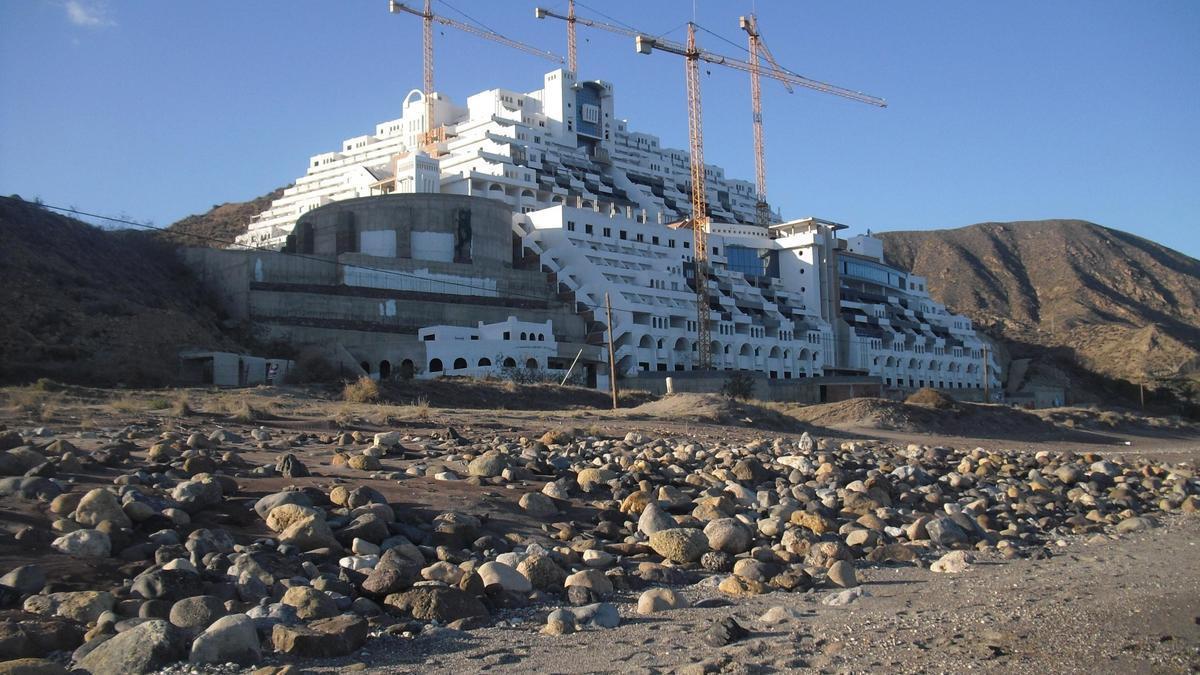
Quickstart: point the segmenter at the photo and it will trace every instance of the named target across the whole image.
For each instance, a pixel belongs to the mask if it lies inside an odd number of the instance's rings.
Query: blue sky
[[[801,74],[888,99],[884,110],[826,95],[764,83],[769,195],[787,218],[815,215],[849,224],[856,231],[956,227],[983,221],[1073,217],[1123,229],[1200,257],[1200,1],[1115,2],[1104,0],[1009,1],[810,2],[756,0],[762,34],[781,64]],[[388,13],[385,0],[211,0],[201,3],[100,0],[11,0],[0,4],[0,192],[163,224],[222,202],[248,199],[290,182],[304,171],[308,158],[399,114],[401,100],[421,79],[420,20]],[[687,147],[683,63],[669,54],[637,55],[627,38],[580,28],[580,76],[614,82],[618,116],[678,147]],[[550,63],[444,27],[437,33],[437,88],[458,101],[487,88],[537,89]],[[748,83],[742,73],[713,66],[703,77],[706,160],[753,181]],[[564,24],[533,19],[534,0],[455,0],[434,8],[463,21],[456,8],[505,35],[565,54]],[[589,0],[588,5],[638,28],[680,40],[693,11],[692,0]],[[744,56],[737,16],[752,9],[752,1],[696,0],[697,23],[735,43],[701,33],[702,46],[721,53]],[[544,5],[565,12],[565,0],[545,0]]]

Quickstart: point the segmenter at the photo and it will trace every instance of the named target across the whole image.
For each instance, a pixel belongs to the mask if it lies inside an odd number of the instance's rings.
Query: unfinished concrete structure
[[[540,370],[563,370],[583,351],[580,368],[591,386],[607,386],[604,374],[596,372],[601,350],[587,341],[588,326],[573,306],[562,299],[534,258],[513,260],[512,212],[501,202],[465,195],[415,193],[344,200],[304,214],[282,252],[204,249],[187,249],[187,260],[234,318],[259,326],[267,339],[280,339],[296,345],[336,346],[373,376],[433,376],[454,370],[441,354],[430,355],[427,344],[441,348],[445,342],[424,340],[421,330],[436,327],[482,327],[514,321],[540,326],[543,341],[511,340],[498,355],[524,367],[532,359]],[[472,368],[478,368],[480,355],[470,355]]]

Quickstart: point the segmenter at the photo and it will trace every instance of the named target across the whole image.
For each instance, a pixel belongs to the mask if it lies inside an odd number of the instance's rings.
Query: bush
[[[348,382],[344,385],[342,396],[343,400],[356,403],[373,403],[379,401],[381,397],[381,392],[377,382],[367,376],[361,376],[356,381]]]
[[[291,384],[305,384],[310,383],[315,384],[336,382],[341,374],[336,366],[330,362],[319,351],[307,351],[301,354],[287,375],[287,382]]]
[[[755,381],[754,377],[747,372],[737,371],[730,374],[722,387],[721,393],[729,398],[734,399],[748,400],[753,396]]]

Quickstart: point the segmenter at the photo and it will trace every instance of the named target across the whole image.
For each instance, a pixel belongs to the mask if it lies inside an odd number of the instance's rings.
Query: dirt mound
[[[236,342],[222,334],[219,314],[200,289],[200,284],[176,256],[172,245],[145,231],[104,230],[15,198],[0,198],[0,267],[4,274],[0,293],[0,382],[27,382],[42,377],[79,384],[151,386],[172,382],[178,373],[178,351],[184,347],[238,350]]]
[[[953,409],[957,407],[956,400],[937,390],[929,388],[922,388],[905,399],[906,404],[919,406],[943,410]]]
[[[834,403],[789,407],[787,413],[805,424],[838,429],[876,429],[916,433],[988,438],[1034,438],[1061,437],[1065,431],[1031,413],[1003,406],[953,402],[950,409],[875,398],[858,398]]]
[[[231,202],[215,205],[206,213],[189,216],[169,225],[163,236],[180,245],[206,247],[224,248],[238,236],[245,233],[252,218],[268,208],[272,202],[282,196],[285,188],[278,188],[270,193],[245,202]]]
[[[788,431],[800,428],[795,419],[776,411],[756,404],[740,401],[716,394],[674,394],[638,406],[629,410],[629,415],[638,417],[712,424],[744,426],[766,429]]]

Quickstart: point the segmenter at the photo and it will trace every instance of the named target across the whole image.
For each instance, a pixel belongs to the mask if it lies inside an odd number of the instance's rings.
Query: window
[[[589,224],[585,224],[585,233],[589,235],[593,234],[593,225]]]
[[[626,240],[627,238],[627,233],[624,229],[619,232],[619,239],[622,240]]]
[[[575,222],[573,221],[568,221],[567,223],[567,227],[568,231],[570,231],[574,232],[575,230]]]
[[[602,235],[605,237],[611,237],[611,228],[605,226],[602,230]]]

